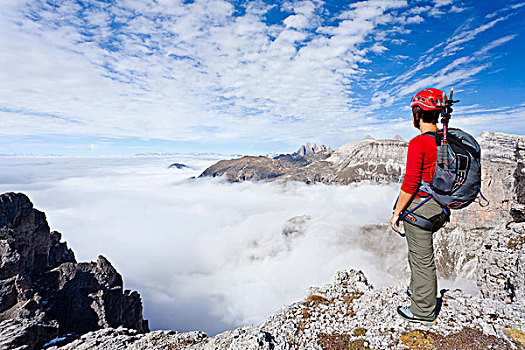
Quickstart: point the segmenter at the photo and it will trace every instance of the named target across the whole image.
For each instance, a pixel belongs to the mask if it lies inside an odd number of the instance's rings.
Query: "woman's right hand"
[[[397,228],[399,224],[399,213],[394,212],[394,213],[390,221],[390,225],[393,230],[399,234],[401,234],[400,230]]]

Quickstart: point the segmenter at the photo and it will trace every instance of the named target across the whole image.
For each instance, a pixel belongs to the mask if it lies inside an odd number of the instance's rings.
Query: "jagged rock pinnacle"
[[[105,257],[99,256],[96,262],[77,262],[72,251],[65,242],[60,242],[61,234],[55,231],[51,233],[44,213],[35,209],[27,196],[21,193],[6,193],[0,195],[0,348],[12,348],[23,345],[25,349],[39,349],[47,342],[55,337],[72,333],[79,335],[102,328],[123,326],[134,329],[138,332],[148,332],[148,323],[142,317],[142,305],[140,296],[137,292],[123,291],[122,277]]]

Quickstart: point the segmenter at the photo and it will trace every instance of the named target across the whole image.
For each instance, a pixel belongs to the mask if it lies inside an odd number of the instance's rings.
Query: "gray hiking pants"
[[[422,229],[403,221],[408,247],[408,259],[411,272],[410,285],[412,292],[410,310],[415,317],[427,320],[432,320],[435,318],[434,311],[436,306],[437,288],[437,284],[436,267],[434,259],[433,238],[433,232]],[[414,213],[427,219],[435,215],[442,213],[442,207],[433,199],[430,200],[414,211]],[[409,205],[407,211],[421,203],[425,199],[415,198]],[[435,229],[436,232],[444,223],[440,223]]]

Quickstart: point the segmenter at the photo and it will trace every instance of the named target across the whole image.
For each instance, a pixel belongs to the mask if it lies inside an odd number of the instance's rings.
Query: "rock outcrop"
[[[467,278],[476,280],[480,295],[486,297],[508,302],[512,302],[519,299],[523,300],[525,293],[524,255],[525,239],[525,211],[524,200],[525,176],[525,137],[499,133],[483,132],[478,139],[482,150],[482,191],[490,202],[490,206],[484,207],[474,204],[465,209],[453,213],[451,223],[435,235],[438,259],[447,262],[449,275],[445,278]]]
[[[85,350],[97,347],[105,349],[170,349],[179,350],[238,349],[267,350],[318,349],[489,349],[520,349],[525,323],[525,310],[522,304],[509,304],[499,301],[471,296],[458,290],[450,291],[442,290],[438,303],[440,309],[438,322],[432,327],[403,321],[395,312],[396,306],[409,303],[404,286],[374,288],[362,272],[354,270],[336,272],[333,283],[320,287],[312,287],[307,291],[303,300],[284,306],[257,326],[246,326],[210,337],[201,332],[180,333],[171,331],[157,331],[142,335],[125,329],[106,329],[87,334],[67,345],[50,349],[74,350]]]
[[[122,277],[105,257],[99,256],[97,262],[77,263],[74,254],[61,239],[61,234],[55,231],[51,232],[44,214],[36,209],[26,195],[18,193],[7,193],[0,196],[0,348],[37,349],[55,337],[68,334],[72,336],[82,334],[102,328],[123,326],[141,332],[148,331],[147,321],[142,319],[142,304],[138,293],[123,289]]]
[[[353,183],[369,182],[370,183],[380,183],[399,182],[403,174],[408,142],[404,140],[395,139],[387,140],[369,140],[371,139],[347,143],[338,148],[326,161],[329,163],[332,174],[328,179],[328,183],[338,183],[347,185]]]
[[[330,184],[380,183],[384,184],[400,182],[404,171],[408,141],[397,135],[392,139],[384,139],[376,140],[368,136],[360,141],[353,141],[343,145],[334,151],[329,148],[317,151],[309,155],[299,151],[289,154],[282,154],[273,158],[261,156],[245,156],[241,158],[220,161],[205,170],[199,177],[213,176],[225,176],[230,181],[235,182],[249,180],[270,180],[301,181],[307,183],[320,182]],[[510,208],[508,199],[503,197],[505,192],[514,192],[514,186],[518,186],[516,190],[520,199],[517,203],[525,206],[525,191],[523,165],[523,154],[525,147],[525,138],[521,136],[489,132],[483,132],[478,139],[482,149],[482,167],[484,183],[484,193],[490,198],[493,205],[486,210],[468,211],[470,217],[458,216],[458,221],[475,222],[480,213],[493,219],[485,218],[486,226],[492,226],[515,212],[518,216],[520,212]],[[519,177],[523,180],[516,182]]]

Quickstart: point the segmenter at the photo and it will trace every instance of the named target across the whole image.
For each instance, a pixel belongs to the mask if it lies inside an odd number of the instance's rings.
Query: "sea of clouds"
[[[258,323],[285,304],[300,300],[309,286],[330,283],[336,270],[354,268],[362,269],[375,286],[403,283],[407,280],[394,280],[390,264],[402,264],[396,271],[406,270],[406,243],[393,232],[366,237],[363,225],[388,222],[398,186],[361,185],[356,187],[316,184],[264,182],[229,183],[223,178],[191,178],[219,159],[208,156],[175,155],[113,158],[18,157],[0,158],[0,192],[17,191],[26,193],[38,209],[46,212],[51,229],[60,231],[79,261],[94,260],[100,254],[106,255],[124,277],[125,288],[138,290],[143,298],[145,315],[152,329],[201,330],[210,335],[240,326]],[[309,215],[301,233],[289,236],[282,234],[291,217]],[[172,162],[184,163],[190,167],[182,169],[168,169]],[[384,259],[385,252],[392,255],[393,259]]]

